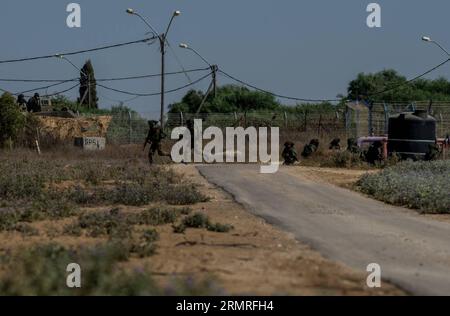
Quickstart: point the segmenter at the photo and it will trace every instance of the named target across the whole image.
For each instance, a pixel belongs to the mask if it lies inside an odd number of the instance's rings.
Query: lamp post
[[[165,47],[167,40],[167,35],[173,22],[174,18],[181,15],[181,11],[174,11],[165,32],[160,34],[160,33],[156,31],[154,27],[141,15],[130,8],[125,11],[129,14],[136,16],[140,18],[150,29],[154,35],[158,37],[160,43],[161,61],[161,115],[160,119],[161,129],[164,130],[164,119],[165,97],[165,51],[166,53]]]
[[[216,97],[217,85],[217,75],[218,67],[219,66],[210,64],[208,60],[203,57],[199,52],[185,43],[180,43],[179,46],[180,48],[187,49],[193,52],[199,57],[211,68],[213,81],[213,93],[214,97]]]
[[[90,74],[86,74],[83,70],[78,67],[66,57],[64,55],[60,54],[56,54],[55,57],[66,61],[67,62],[80,72],[83,75],[88,78],[88,87],[87,91],[80,100],[79,108],[82,105],[86,97],[86,93],[88,96],[88,107],[91,108],[91,81]]]
[[[434,44],[440,48],[449,58],[450,56],[450,54],[442,45],[435,41],[430,38],[432,37],[424,36],[423,35],[422,40],[425,42],[433,43]]]

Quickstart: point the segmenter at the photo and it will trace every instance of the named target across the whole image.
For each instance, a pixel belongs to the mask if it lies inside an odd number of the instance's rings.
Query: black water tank
[[[417,110],[415,113],[407,112],[392,116],[389,119],[388,144],[388,150],[389,154],[396,153],[406,160],[408,158],[417,159],[423,158],[429,150],[429,145],[434,144],[436,140],[436,121],[432,116],[428,115],[427,111]]]

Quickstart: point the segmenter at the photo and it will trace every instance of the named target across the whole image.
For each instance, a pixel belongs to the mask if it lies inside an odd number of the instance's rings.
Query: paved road
[[[364,271],[369,263],[377,263],[381,265],[383,279],[391,281],[413,294],[422,295],[450,295],[450,223],[425,218],[412,211],[388,205],[365,197],[357,193],[328,184],[313,182],[299,175],[288,174],[288,169],[282,168],[275,174],[260,174],[257,166],[241,165],[198,165],[199,172],[210,181],[232,194],[238,202],[242,204],[255,214],[264,218],[269,222],[295,235],[298,240],[305,242],[328,258],[342,262],[351,267]]]

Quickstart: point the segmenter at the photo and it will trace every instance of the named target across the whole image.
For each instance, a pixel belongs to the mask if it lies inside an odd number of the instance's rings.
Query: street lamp
[[[154,35],[158,37],[160,43],[161,61],[161,116],[160,121],[162,131],[164,127],[164,119],[165,97],[165,55],[166,51],[165,46],[167,42],[167,35],[173,22],[174,18],[181,15],[181,11],[174,11],[169,22],[165,32],[160,34],[144,17],[129,7],[126,11],[128,14],[137,16],[148,26]]]
[[[426,42],[432,43],[439,47],[442,51],[446,53],[448,57],[450,57],[450,53],[441,45],[437,42],[431,39],[431,37],[425,36],[423,36],[422,39],[425,43]]]
[[[183,49],[187,49],[193,52],[199,57],[211,68],[213,80],[213,85],[214,97],[216,96],[217,84],[217,79],[216,73],[217,75],[218,66],[216,65],[211,65],[209,61],[202,56],[199,52],[185,43],[181,43],[180,42],[179,47]]]
[[[80,102],[79,107],[80,105],[80,108],[88,94],[88,105],[90,109],[91,107],[91,91],[90,93],[91,87],[91,83],[90,74],[86,74],[82,69],[75,65],[75,64],[62,54],[55,54],[54,56],[57,58],[64,60],[74,67],[76,69],[83,75],[88,78],[88,89],[80,100]]]

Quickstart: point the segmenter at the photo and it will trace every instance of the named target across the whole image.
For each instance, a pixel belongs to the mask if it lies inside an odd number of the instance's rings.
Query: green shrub
[[[207,228],[207,230],[215,232],[226,233],[232,230],[233,228],[233,226],[228,224],[224,224],[216,223],[214,224],[209,224]]]
[[[20,110],[18,106],[15,104],[15,100],[13,96],[8,93],[4,93],[0,98],[0,147],[3,147],[10,139],[14,141],[18,137],[19,133],[23,130],[26,121],[25,116]]]
[[[359,190],[380,200],[389,203],[416,209],[426,213],[450,213],[450,179],[448,175],[450,174],[450,161],[420,162],[416,162],[406,161],[385,169],[378,173],[365,175],[358,181],[357,186]]]
[[[145,210],[136,215],[136,222],[141,225],[153,225],[153,226],[173,223],[177,220],[181,213],[176,209],[169,209],[154,208]]]
[[[209,224],[209,220],[208,216],[202,213],[196,213],[194,214],[189,216],[185,218],[184,217],[183,223],[185,227],[190,228],[207,228]]]
[[[173,229],[175,233],[184,233],[187,228],[205,228],[209,231],[218,232],[228,232],[233,229],[232,225],[216,223],[215,224],[211,223],[209,217],[202,213],[195,213],[195,214],[185,217],[180,225],[173,225]]]
[[[193,204],[201,202],[205,202],[209,200],[209,198],[200,193],[195,185],[189,184],[185,184],[181,185],[173,185],[168,187],[164,194],[164,200],[168,203],[172,205],[186,205]]]
[[[24,236],[35,236],[39,235],[39,230],[33,227],[28,224],[24,223],[18,223],[14,226],[14,230],[21,233]]]

